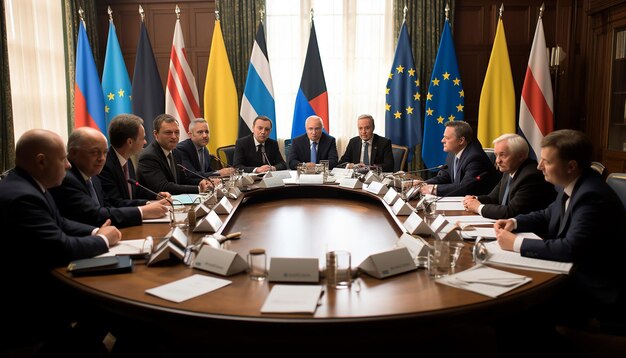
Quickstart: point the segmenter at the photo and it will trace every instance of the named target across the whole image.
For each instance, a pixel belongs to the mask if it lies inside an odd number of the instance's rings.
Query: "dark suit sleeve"
[[[555,192],[551,185],[545,182],[543,175],[531,168],[531,173],[520,173],[521,176],[514,181],[510,188],[509,199],[507,205],[499,205],[498,196],[496,196],[496,201],[483,207],[482,214],[485,217],[496,219],[513,217],[517,215],[544,208],[554,200]],[[504,178],[493,190],[490,196],[503,185]]]
[[[461,171],[462,179],[458,184],[452,182],[449,172],[451,165],[444,171],[448,178],[448,182],[443,182],[443,176],[438,176],[432,179],[439,178],[436,182],[430,180],[426,182],[438,184],[437,189],[437,195],[441,196],[451,194],[460,196],[464,195],[479,194],[490,192],[497,182],[494,180],[499,180],[499,176],[495,172],[495,168],[491,166],[490,162],[485,162],[480,155],[485,155],[483,151],[482,153],[474,153],[463,160]],[[479,181],[475,178],[485,172],[489,174]]]
[[[292,145],[289,152],[288,159],[289,168],[292,170],[296,169],[298,164],[304,161],[305,156],[305,149],[302,140],[297,140],[302,137],[298,137],[292,141]]]
[[[197,194],[199,190],[196,185],[182,185],[169,181],[164,172],[167,168],[161,161],[157,155],[151,149],[147,147],[139,158],[137,173],[139,182],[150,189],[156,192],[168,192],[174,195],[178,194],[191,193]]]
[[[344,153],[342,157],[340,158],[339,163],[353,163],[357,162],[353,157],[355,142],[354,138],[352,138],[349,142]]]
[[[489,194],[477,196],[477,200],[482,204],[499,204],[499,196],[500,188],[502,184],[501,180],[492,190]],[[514,216],[516,215],[511,215],[513,216],[506,217],[509,218]],[[483,214],[485,209],[486,208],[483,208]]]
[[[250,157],[249,148],[246,148],[246,141],[242,138],[237,140],[235,144],[235,148],[233,158],[233,166],[237,168],[241,169],[245,172],[250,173],[257,167],[255,166],[248,165],[250,162]]]
[[[100,180],[104,197],[104,202],[105,206],[119,207],[142,206],[148,203],[146,199],[124,199],[121,193],[123,186],[127,185],[122,175],[118,175],[113,172],[112,166],[107,162],[100,174],[98,176]],[[121,173],[121,166],[120,171]]]
[[[383,155],[382,170],[385,172],[393,172],[394,168],[394,159],[393,157],[391,141],[385,138],[381,137],[382,141],[382,147],[383,145],[382,151]],[[375,164],[381,165],[381,163],[377,163]]]

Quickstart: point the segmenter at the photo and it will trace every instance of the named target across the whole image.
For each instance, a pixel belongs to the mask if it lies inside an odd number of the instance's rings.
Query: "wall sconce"
[[[561,47],[557,45],[556,47],[547,48],[548,57],[549,61],[549,66],[551,75],[555,76],[563,74],[563,70],[561,69],[561,65],[562,61],[566,58],[566,54]]]

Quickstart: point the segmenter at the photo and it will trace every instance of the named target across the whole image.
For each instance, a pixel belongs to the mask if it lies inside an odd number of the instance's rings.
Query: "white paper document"
[[[524,276],[479,265],[458,273],[445,277],[436,280],[436,282],[458,288],[467,290],[491,297],[495,298],[505,293],[531,281],[531,278]]]
[[[152,295],[171,301],[178,303],[192,298],[218,289],[231,284],[231,281],[198,274],[194,274],[194,275],[160,286],[146,290],[145,292]]]
[[[274,285],[270,293],[267,297],[261,309],[261,313],[308,313],[313,314],[316,310],[318,301],[322,292],[322,287],[318,285]]]
[[[171,200],[175,205],[178,204],[186,205],[193,204],[198,204],[202,201],[199,194],[179,194],[177,195],[172,195]]]
[[[496,240],[485,244],[489,254],[488,258],[486,262],[496,264],[531,270],[563,274],[568,274],[573,264],[571,263],[546,260],[524,257],[520,255],[520,253],[501,249]]]
[[[143,218],[142,223],[170,223],[171,220],[169,212],[168,214],[161,218],[149,219],[144,219]],[[185,212],[175,212],[174,214],[177,222],[183,221],[187,216],[188,214]]]
[[[471,223],[476,225],[481,224],[490,224],[495,223],[496,220],[482,217],[483,216],[477,215],[466,215],[452,216],[448,216],[446,215],[447,220],[452,223],[460,222],[465,223]]]
[[[461,211],[465,209],[462,202],[460,201],[443,201],[443,199],[436,203],[436,208],[438,211],[455,210]]]
[[[126,255],[133,256],[138,255],[145,254],[149,253],[152,248],[152,245],[147,243],[145,239],[135,239],[133,240],[122,240],[118,242],[115,246],[109,248],[108,252],[98,256],[98,257],[111,256],[119,256]]]
[[[463,196],[447,196],[449,197],[444,197],[440,199],[439,198],[439,203],[444,202],[461,202],[463,201],[465,197]]]

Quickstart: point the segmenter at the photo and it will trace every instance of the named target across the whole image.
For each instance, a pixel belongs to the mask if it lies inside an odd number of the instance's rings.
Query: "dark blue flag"
[[[447,153],[443,151],[443,146],[441,142],[445,128],[445,123],[451,121],[464,121],[464,94],[457,63],[449,22],[446,19],[439,48],[428,89],[425,107],[424,134],[423,138],[422,157],[426,167],[434,167],[444,164]]]
[[[132,103],[133,113],[144,120],[145,136],[148,143],[154,141],[153,130],[153,121],[156,116],[165,112],[165,97],[163,87],[147,32],[143,22],[140,24],[140,38],[138,44],[132,84],[132,92],[133,96]]]
[[[404,22],[398,39],[393,64],[389,76],[386,89],[386,110],[385,114],[386,136],[390,138],[392,143],[409,147],[409,158],[411,157],[415,146],[420,144],[422,131],[421,120],[421,103],[419,82],[410,43],[410,38]]]

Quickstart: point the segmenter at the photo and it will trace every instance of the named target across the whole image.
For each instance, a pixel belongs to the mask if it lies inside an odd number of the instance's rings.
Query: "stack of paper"
[[[225,286],[229,285],[232,281],[196,274],[161,286],[146,290],[145,292],[152,295],[178,303],[209,292],[216,290]]]
[[[436,282],[485,295],[494,298],[518,287],[526,283],[531,281],[531,278],[524,276],[479,265],[462,272],[449,276],[438,279]]]
[[[507,266],[516,267],[530,270],[564,274],[568,274],[573,265],[572,263],[545,260],[520,256],[520,253],[502,250],[496,240],[485,244],[489,254],[488,258],[486,262]]]
[[[313,314],[317,307],[318,301],[322,292],[322,287],[317,285],[312,286],[308,285],[274,285],[264,304],[261,309],[261,313],[308,313]]]

